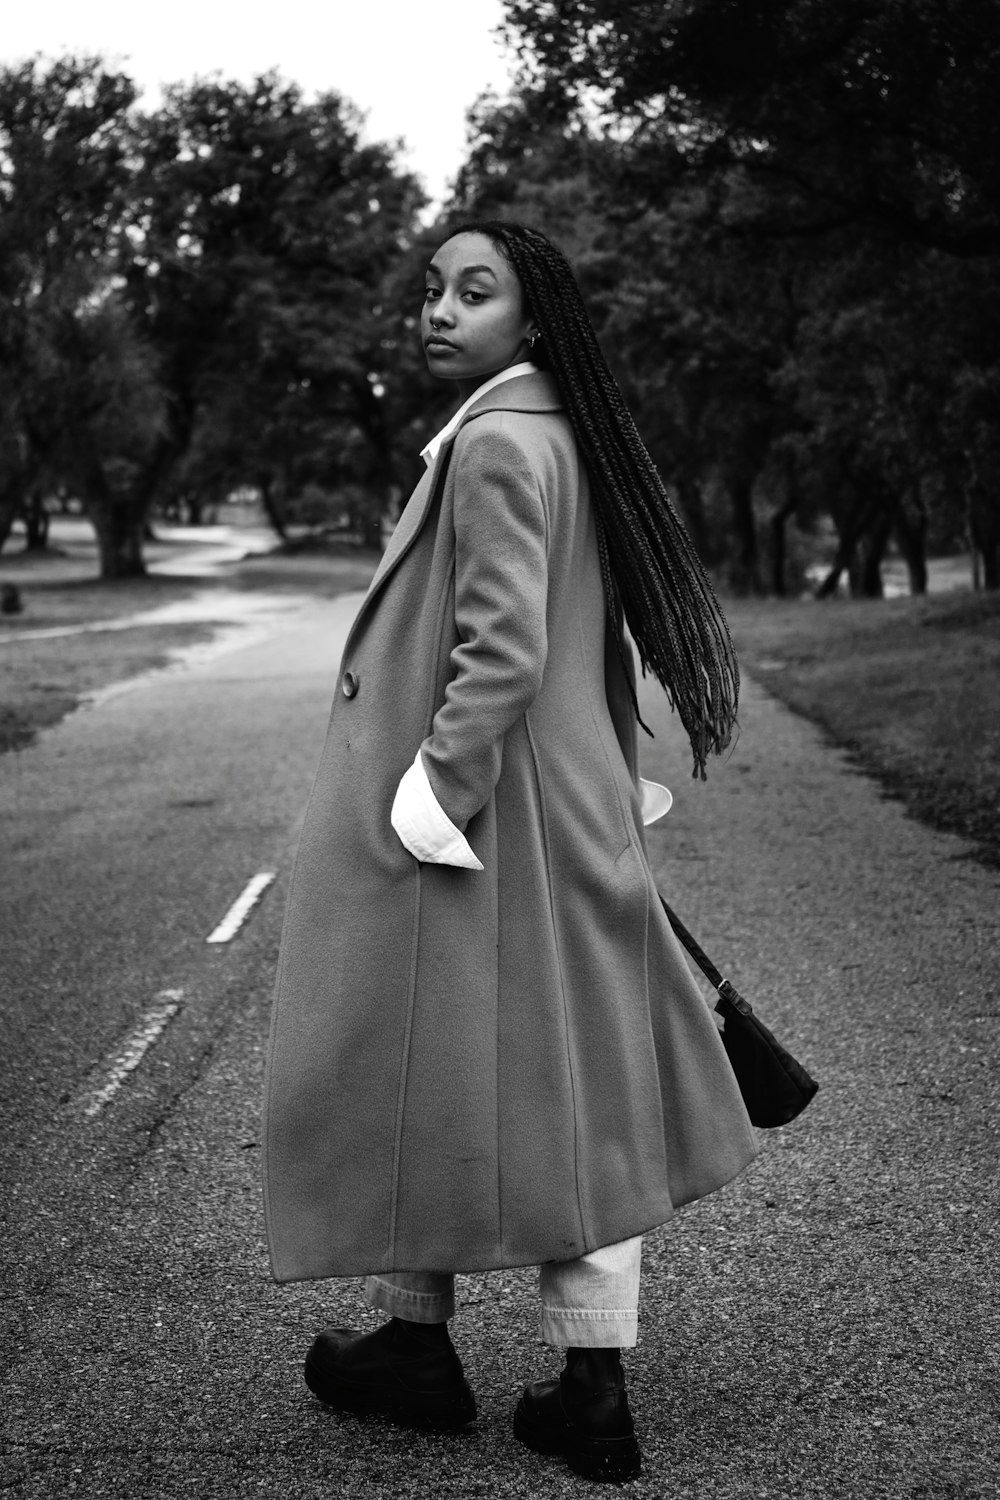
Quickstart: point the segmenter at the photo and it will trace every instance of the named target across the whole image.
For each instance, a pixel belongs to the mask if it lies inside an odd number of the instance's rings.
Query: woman
[[[528,1386],[515,1415],[515,1434],[535,1450],[558,1453],[589,1479],[623,1480],[640,1472],[619,1350],[635,1344],[642,1232],[736,1176],[755,1155],[756,1143],[713,1021],[662,913],[645,851],[642,823],[667,807],[670,795],[637,779],[637,703],[622,610],[643,662],[667,689],[690,735],[697,773],[730,739],[739,680],[725,620],[601,355],[568,262],[542,234],[511,223],[488,222],[456,230],[429,265],[421,330],[430,371],[453,382],[464,405],[424,453],[429,467],[404,512],[346,643],[329,730],[295,865],[282,944],[268,1073],[264,1187],[273,1270],[279,1280],[366,1274],[369,1301],[391,1318],[371,1335],[328,1329],[316,1339],[305,1364],[310,1389],[334,1406],[457,1427],[475,1416],[475,1402],[448,1334],[455,1272],[540,1264],[543,1338],[568,1352],[561,1379]]]

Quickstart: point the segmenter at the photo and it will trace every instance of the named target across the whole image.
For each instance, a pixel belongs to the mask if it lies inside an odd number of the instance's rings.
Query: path
[[[0,761],[7,825],[2,1140],[8,1219],[4,1474],[18,1496],[283,1497],[580,1496],[567,1471],[524,1452],[509,1439],[509,1411],[522,1381],[559,1363],[537,1343],[531,1273],[467,1278],[455,1336],[481,1403],[477,1431],[450,1442],[331,1416],[309,1397],[297,1374],[305,1346],[322,1321],[365,1322],[357,1282],[275,1288],[266,1276],[257,1185],[259,1081],[281,907],[297,822],[322,733],[339,644],[352,605],[322,605],[267,640],[149,681],[44,733],[36,746]],[[628,1362],[647,1466],[630,1497],[810,1497],[974,1500],[997,1495],[998,1323],[994,1298],[998,1244],[998,877],[963,858],[963,844],[920,827],[779,705],[750,688],[738,748],[704,788],[688,781],[685,749],[651,690],[644,693],[659,736],[646,750],[646,773],[673,786],[676,807],[650,835],[650,851],[667,893],[713,955],[822,1080],[821,1094],[798,1123],[765,1137],[763,1157],[742,1180],[648,1238],[640,1350]],[[183,990],[183,1007],[106,1110],[85,1121],[79,1104],[102,1062],[166,987]],[[280,875],[237,940],[217,950],[203,940],[252,873],[271,868]]]
[[[232,521],[197,527],[157,523],[154,539],[145,541],[142,554],[148,573],[166,576],[216,577],[222,568],[248,556],[264,556],[278,544],[272,527],[247,522],[245,517]],[[30,586],[32,582],[63,583],[95,580],[99,572],[99,552],[93,526],[83,517],[56,515],[52,517],[47,548],[30,554],[10,543],[0,557],[0,578]]]

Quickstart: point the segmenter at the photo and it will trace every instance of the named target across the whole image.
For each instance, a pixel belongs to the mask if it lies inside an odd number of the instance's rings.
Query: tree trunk
[[[974,550],[980,560],[982,586],[984,590],[996,591],[1000,586],[1000,513],[983,487],[979,487],[969,505],[969,531]]]
[[[380,551],[382,543],[382,513],[375,514],[368,511],[361,519],[361,544],[364,549]]]
[[[737,594],[763,593],[759,572],[759,556],[752,496],[754,477],[739,475],[731,482],[729,488],[734,526],[735,553],[730,561],[729,574],[730,585]]]
[[[911,595],[925,595],[928,587],[928,573],[926,551],[928,519],[926,510],[918,498],[916,505],[909,511],[905,504],[899,506],[896,517],[895,533],[907,567]]]
[[[844,553],[842,543],[838,548],[838,552],[827,574],[817,588],[815,597],[819,600],[830,598],[836,594],[841,576],[845,568],[849,566],[850,558]]]
[[[973,591],[977,592],[982,588],[981,559],[977,538],[975,520],[975,510],[972,490],[971,486],[966,489],[964,502],[965,538],[970,558],[971,586]]]
[[[23,510],[23,518],[25,526],[27,551],[39,551],[47,549],[50,519],[41,496],[37,493],[31,493]]]
[[[146,571],[142,551],[145,516],[135,506],[104,499],[88,504],[88,512],[97,536],[100,558],[100,577],[108,581],[145,576]]]
[[[874,524],[860,539],[858,568],[852,574],[852,592],[856,597],[873,598],[884,598],[884,592],[881,568],[892,532],[896,507],[887,505],[876,517]]]
[[[838,529],[838,547],[829,571],[817,590],[816,597],[822,599],[831,597],[836,593],[841,575],[846,569],[851,576],[857,569],[856,557],[858,544],[863,532],[871,522],[876,507],[870,500],[856,499],[844,519],[835,513],[833,517]]]
[[[771,581],[773,593],[779,597],[787,597],[787,581],[785,575],[786,551],[786,525],[798,506],[798,496],[790,496],[771,519]]]
[[[173,498],[171,480],[180,461],[190,448],[197,408],[196,403],[187,395],[176,394],[171,403],[171,421],[145,462],[132,488],[132,500],[145,516],[152,515],[159,504]]]
[[[262,503],[266,516],[279,538],[283,541],[287,541],[288,537],[281,506],[276,494],[272,480],[261,480],[260,485]]]
[[[817,599],[825,599],[836,595],[842,573],[846,570],[850,573],[854,564],[858,536],[860,532],[860,524],[849,524],[840,535],[836,554],[828,572],[816,592]]]
[[[0,553],[9,538],[16,515],[17,507],[16,501],[11,495],[0,495]]]

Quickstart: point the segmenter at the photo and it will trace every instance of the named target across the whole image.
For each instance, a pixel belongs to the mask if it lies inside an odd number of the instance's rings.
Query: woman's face
[[[528,342],[536,327],[526,308],[520,283],[509,263],[486,235],[462,232],[444,243],[428,268],[420,330],[430,373],[459,383],[460,394],[468,396],[488,377],[529,357]]]

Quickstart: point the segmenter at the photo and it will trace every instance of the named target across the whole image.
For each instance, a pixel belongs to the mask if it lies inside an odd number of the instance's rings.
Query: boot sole
[[[325,1404],[335,1409],[361,1416],[382,1415],[401,1425],[440,1430],[461,1430],[476,1419],[477,1412],[474,1394],[466,1381],[449,1391],[421,1393],[400,1390],[380,1392],[358,1388],[340,1379],[321,1367],[309,1354],[306,1358],[304,1369],[305,1382],[310,1391]]]
[[[576,1432],[568,1426],[561,1431],[534,1419],[523,1399],[516,1408],[513,1423],[514,1435],[522,1444],[536,1452],[553,1456],[561,1456],[575,1473],[595,1483],[624,1483],[636,1479],[641,1474],[641,1453],[634,1434],[615,1439],[590,1439]]]

